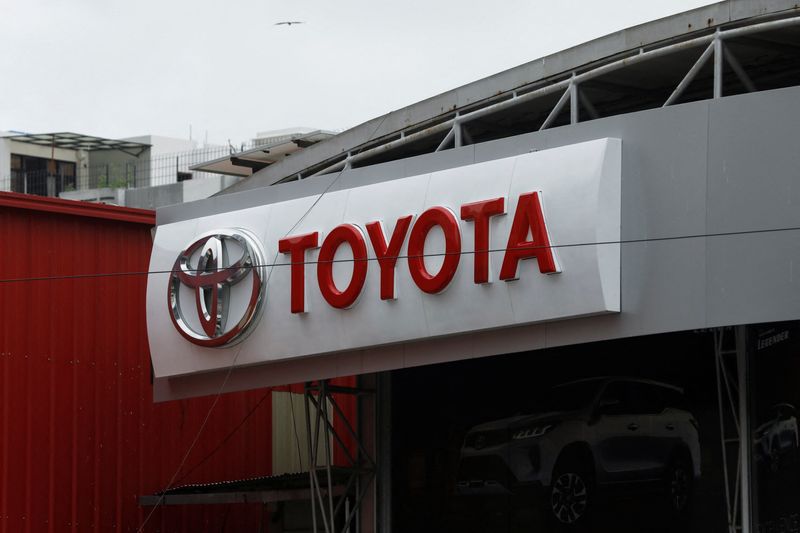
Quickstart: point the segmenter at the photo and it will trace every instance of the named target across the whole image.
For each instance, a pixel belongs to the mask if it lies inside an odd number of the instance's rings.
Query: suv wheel
[[[568,464],[558,466],[554,472],[550,495],[550,505],[553,516],[565,527],[579,527],[586,521],[586,517],[589,511],[593,496],[593,478],[588,469],[582,468],[577,465]]]

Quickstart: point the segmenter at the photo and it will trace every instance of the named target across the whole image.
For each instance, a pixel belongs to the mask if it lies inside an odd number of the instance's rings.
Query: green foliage
[[[127,180],[123,177],[113,178],[109,179],[106,175],[100,175],[97,180],[97,188],[127,188],[128,184]]]

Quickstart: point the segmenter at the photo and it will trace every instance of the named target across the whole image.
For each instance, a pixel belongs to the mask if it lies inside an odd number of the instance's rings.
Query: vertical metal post
[[[724,408],[721,370],[722,372],[721,359],[723,355],[724,328],[717,328],[714,334],[715,350],[714,356],[715,360],[716,377],[718,409],[721,445],[721,449],[725,495],[725,500],[727,515],[727,519],[729,526],[732,524],[732,519],[729,477],[728,472],[727,445],[725,426]]]
[[[370,533],[376,533],[375,521],[376,493],[373,471],[372,491],[363,491],[364,495],[360,501],[356,500],[355,504],[360,506],[354,517],[355,533],[365,532]],[[365,414],[368,414],[370,406],[374,409],[375,400],[377,395],[373,393],[371,405],[365,408],[362,396],[356,396],[356,409],[355,431],[358,439],[362,440],[369,429],[373,428],[370,438],[374,436],[374,412],[372,418],[373,424],[365,423]],[[369,479],[362,475],[355,475],[355,482],[356,495],[362,495],[362,485],[370,483]],[[365,458],[360,447],[356,447],[356,465],[362,465]],[[357,386],[363,386],[367,381],[375,388],[376,386],[374,380],[370,381],[363,376],[356,378]],[[374,452],[374,447],[369,449]],[[369,502],[365,507],[364,502]]]
[[[312,532],[317,533],[318,529],[316,511],[315,476],[315,470],[316,463],[315,459],[311,429],[309,392],[308,389],[310,383],[305,383],[304,400],[307,438],[308,444],[308,467],[310,482],[310,494],[312,525]]]
[[[375,489],[374,483],[376,464],[372,457],[374,452],[367,450],[374,447],[374,439],[362,440],[363,405],[359,400],[356,424],[354,428],[350,418],[337,403],[336,394],[349,394],[359,398],[365,396],[374,397],[374,388],[340,386],[330,384],[326,379],[315,383],[309,382],[305,383],[306,424],[308,441],[310,494],[313,532],[317,533],[321,525],[326,533],[343,532],[361,533],[363,521],[368,522],[364,533],[374,533],[374,496],[369,496],[369,488]],[[333,445],[338,445],[349,463],[345,466],[333,464]],[[353,454],[346,442],[347,438],[352,439],[359,449]],[[335,416],[342,421],[344,434],[332,423]],[[311,422],[311,408],[315,409],[315,423]],[[341,493],[335,498],[336,488],[342,488]],[[319,478],[323,472],[327,475],[324,481]],[[319,450],[321,437],[324,450]],[[323,460],[324,464],[318,463],[318,458]],[[334,473],[339,481],[334,482]],[[348,477],[344,484],[343,475]],[[337,525],[337,517],[342,519]],[[374,413],[370,407],[369,412]]]
[[[349,497],[346,497],[345,502],[345,516],[349,516],[350,514],[350,501]],[[350,525],[348,524],[344,533],[350,533]]]
[[[723,97],[722,91],[723,75],[723,44],[719,34],[719,29],[718,29],[713,42],[714,48],[714,82],[713,89],[714,93],[713,95],[714,99]]]
[[[378,464],[376,486],[378,509],[377,524],[379,533],[391,533],[392,485],[391,474],[391,375],[388,371],[376,375],[376,399],[377,445],[377,460]]]
[[[311,403],[315,408],[315,422],[313,432],[311,435],[313,445],[312,447],[313,463],[310,467],[310,471],[313,472],[316,498],[320,509],[320,514],[325,532],[328,533],[333,533],[333,524],[329,527],[329,519],[325,511],[325,503],[319,479],[317,466],[318,462],[319,446],[321,423],[323,422],[322,413],[323,406],[319,402],[319,395],[316,403],[307,394]],[[321,390],[317,388],[318,392]]]
[[[380,514],[378,507],[380,499],[377,477],[379,468],[372,457],[378,458],[380,453],[376,441],[381,430],[377,429],[377,418],[376,410],[378,403],[377,395],[380,389],[378,383],[380,373],[358,376],[358,386],[366,390],[373,389],[374,393],[357,395],[357,416],[355,434],[358,440],[357,456],[359,465],[367,465],[367,471],[358,474],[356,478],[356,495],[364,494],[362,498],[354,500],[354,504],[361,506],[355,518],[355,533],[384,533],[389,531],[379,526]]]
[[[749,418],[748,357],[746,326],[736,326],[736,342],[739,401],[739,434],[741,474],[740,494],[741,498],[741,533],[751,533],[751,473],[750,469],[751,459],[751,442]]]
[[[327,492],[330,516],[331,529],[335,531],[335,517],[333,499],[333,493],[332,464],[333,458],[331,442],[330,425],[327,412],[328,400],[328,380],[322,380],[319,385],[320,391],[318,398],[318,409],[325,423],[324,427],[325,431],[324,435],[325,441],[325,465],[327,477]]]
[[[573,81],[569,85],[570,101],[570,119],[571,124],[577,124],[579,121],[579,106],[580,104],[578,94],[579,89],[578,84]]]
[[[456,120],[453,125],[454,137],[454,148],[462,147],[462,128],[460,122]]]

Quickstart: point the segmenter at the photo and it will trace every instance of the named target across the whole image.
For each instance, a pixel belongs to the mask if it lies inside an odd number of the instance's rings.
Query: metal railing
[[[706,34],[681,40],[632,49],[615,57],[606,63],[568,71],[544,80],[537,81],[470,106],[467,110],[454,111],[448,115],[436,117],[426,124],[412,124],[403,129],[353,147],[343,154],[337,154],[317,162],[310,166],[273,181],[279,183],[327,174],[356,166],[370,165],[375,158],[383,161],[388,152],[431,138],[440,138],[432,152],[471,143],[469,132],[466,128],[468,124],[540,99],[560,95],[545,120],[533,130],[543,130],[552,126],[563,110],[569,106],[569,123],[575,124],[581,121],[581,110],[593,118],[598,118],[593,105],[581,90],[581,85],[606,75],[650,61],[684,51],[698,49],[702,51],[699,58],[689,65],[685,75],[667,98],[656,106],[667,106],[676,103],[706,63],[713,57],[713,98],[723,97],[723,66],[727,64],[749,93],[756,91],[755,85],[733,53],[724,43],[729,40],[800,25],[800,16],[796,16],[775,20],[757,21],[745,26],[730,28],[720,28]]]
[[[35,171],[12,171],[10,175],[0,183],[0,190],[2,190],[44,196],[56,196],[61,192],[69,190],[75,190],[76,186],[76,176],[72,175],[57,174],[46,170],[39,170]]]
[[[99,164],[91,164],[91,152],[89,156],[90,165],[77,169],[77,175],[65,176],[52,173],[46,170],[25,171],[15,170],[0,177],[0,191],[7,191],[45,196],[57,196],[63,192],[108,188],[117,189],[122,188],[127,189],[158,186],[172,184],[191,179],[200,179],[219,176],[219,174],[190,170],[190,166],[230,155],[253,147],[253,143],[245,143],[235,149],[228,146],[213,146],[189,151],[146,157],[135,157],[125,154],[120,154],[118,159]]]

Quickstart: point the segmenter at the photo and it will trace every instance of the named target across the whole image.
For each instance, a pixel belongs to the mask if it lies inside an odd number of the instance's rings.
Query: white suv
[[[467,434],[462,447],[456,491],[462,495],[509,495],[527,493],[529,489],[543,492],[552,515],[563,526],[576,526],[583,523],[603,486],[626,484],[654,484],[663,488],[674,513],[683,513],[689,505],[693,482],[700,474],[700,448],[697,422],[686,406],[683,390],[672,385],[650,380],[622,377],[603,377],[565,383],[550,390],[537,413],[512,417],[475,426]]]
[[[797,413],[793,405],[785,403],[773,405],[770,409],[770,420],[760,425],[755,432],[755,454],[759,464],[768,466],[771,472],[777,472],[786,461],[795,460],[800,449],[800,434],[798,427]]]

